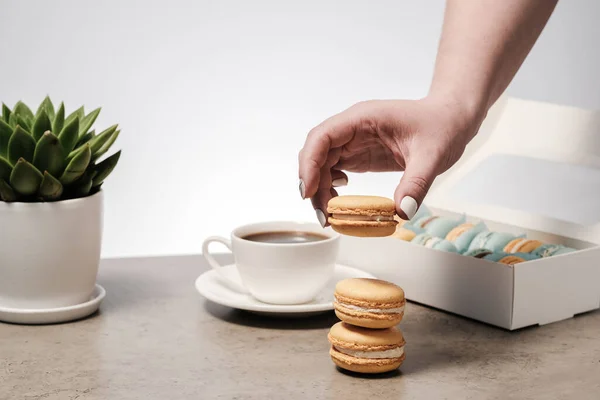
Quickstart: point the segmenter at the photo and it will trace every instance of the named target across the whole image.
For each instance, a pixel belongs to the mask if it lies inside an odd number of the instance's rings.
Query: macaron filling
[[[428,216],[430,217],[425,217],[421,220],[416,222],[416,225],[420,226],[421,228],[425,228],[429,223],[438,218],[440,217],[438,216]]]
[[[362,215],[348,214],[344,214],[332,213],[332,217],[339,220],[358,221],[395,221],[392,215]]]
[[[432,248],[438,243],[442,241],[442,239],[437,237],[430,237],[424,244],[424,246],[428,248]]]
[[[485,245],[488,240],[493,233],[494,232],[487,232],[475,238],[471,244],[472,249],[473,248],[485,248]]]
[[[367,351],[355,350],[334,346],[334,349],[346,355],[358,358],[375,359],[379,359],[400,358],[404,353],[404,346],[397,347],[392,349],[380,351]]]
[[[521,247],[523,245],[531,239],[523,238],[522,238],[515,241],[512,241],[504,250],[508,253],[513,253],[518,251]],[[509,246],[512,242],[512,246],[509,247]]]
[[[383,314],[393,314],[400,313],[404,312],[404,306],[399,307],[395,308],[376,308],[376,309],[361,307],[354,305],[341,302],[336,300],[335,303],[342,307],[352,310],[360,312],[374,313]]]

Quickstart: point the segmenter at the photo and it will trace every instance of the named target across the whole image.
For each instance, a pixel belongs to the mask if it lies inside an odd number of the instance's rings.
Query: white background
[[[316,221],[309,201],[301,202],[297,188],[297,154],[309,129],[324,119],[358,101],[375,98],[417,98],[427,93],[441,27],[444,1],[242,1],[75,1],[1,1],[0,6],[0,100],[12,105],[19,99],[37,105],[47,93],[56,101],[64,100],[69,111],[84,103],[88,109],[104,107],[96,126],[102,128],[118,121],[123,131],[113,150],[124,149],[119,166],[106,183],[104,257],[199,253],[202,239],[211,234],[227,235],[233,227],[248,222],[269,219],[295,219]],[[521,71],[509,89],[511,95],[590,108],[600,108],[600,59],[598,50],[600,3],[594,0],[562,1]],[[340,193],[370,193],[391,197],[400,174],[351,176],[351,186]]]

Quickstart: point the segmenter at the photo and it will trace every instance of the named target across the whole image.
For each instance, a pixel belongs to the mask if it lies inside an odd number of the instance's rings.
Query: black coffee
[[[242,237],[242,239],[256,242],[288,244],[313,242],[328,239],[328,236],[310,232],[292,231],[274,231],[270,232],[265,232],[252,234]]]

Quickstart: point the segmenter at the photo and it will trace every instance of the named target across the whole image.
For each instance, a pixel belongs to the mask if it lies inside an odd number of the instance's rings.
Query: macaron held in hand
[[[344,322],[338,322],[329,330],[328,339],[331,345],[330,356],[333,362],[339,367],[346,370],[361,373],[375,374],[388,372],[399,368],[405,359],[404,348],[406,342],[400,330],[395,327],[384,329],[372,330],[351,325]]]
[[[383,329],[397,325],[403,318],[406,301],[403,289],[392,283],[382,280],[366,278],[348,278],[337,283],[334,294],[334,307],[336,315],[343,321],[357,326],[374,329]]]
[[[337,232],[344,235],[363,237],[382,237],[389,236],[395,233],[398,222],[394,217],[396,213],[395,205],[393,200],[383,197],[375,196],[351,195],[334,197],[329,201],[327,211],[331,215],[328,220],[332,228]]]

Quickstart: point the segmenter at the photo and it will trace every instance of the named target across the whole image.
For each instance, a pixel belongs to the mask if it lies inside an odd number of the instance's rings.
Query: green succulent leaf
[[[77,197],[81,197],[86,196],[89,194],[92,187],[93,181],[93,174],[86,173],[77,181],[72,193]]]
[[[6,104],[2,103],[2,119],[3,119],[5,123],[9,123],[9,119],[11,114],[11,110],[10,109]]]
[[[24,195],[32,195],[38,192],[43,176],[41,172],[26,160],[22,158],[20,158],[14,167],[10,177],[10,184],[17,193]]]
[[[93,154],[97,153],[102,147],[111,137],[116,130],[117,130],[118,124],[116,124],[106,129],[100,133],[90,141],[91,149]]]
[[[6,159],[2,157],[0,157],[0,179],[9,180],[13,167],[11,163]]]
[[[96,120],[101,110],[101,108],[97,108],[81,119],[79,134],[82,135],[88,132],[88,131]]]
[[[24,117],[20,115],[17,115],[17,124],[20,125],[28,131],[28,132],[31,131],[32,123],[33,125],[33,120],[29,120],[29,119]]]
[[[30,134],[18,125],[17,125],[8,143],[8,159],[11,164],[15,165],[21,157],[30,162],[33,158],[34,151],[36,146],[36,142]]]
[[[26,130],[30,130],[30,125],[29,121],[28,121],[21,116],[13,112],[10,116],[9,119],[9,125],[13,128],[14,128],[18,125],[25,128]]]
[[[61,174],[65,163],[65,153],[58,137],[51,132],[47,131],[37,143],[35,149],[33,160],[33,164],[41,171],[48,171],[51,175],[58,176]]]
[[[11,113],[9,118],[9,122],[8,122],[11,127],[14,128],[18,125],[18,118],[17,114],[13,113]]]
[[[5,121],[0,119],[0,156],[6,156],[8,151],[8,143],[13,132],[13,128],[10,127]]]
[[[46,131],[52,131],[52,126],[51,121],[49,117],[44,109],[42,109],[35,122],[33,126],[32,132],[34,140],[37,142],[42,136]]]
[[[65,126],[58,136],[61,143],[66,154],[70,153],[73,149],[78,140],[79,136],[79,118],[75,117],[72,121],[65,122]]]
[[[55,132],[55,134],[59,134],[62,130],[64,126],[65,118],[65,110],[64,103],[61,102],[61,103],[58,110],[57,111],[53,121],[53,127],[52,132]]]
[[[54,107],[51,100],[49,96],[46,96],[39,106],[37,111],[36,114],[36,120],[39,115],[40,115],[42,111],[45,111],[50,120],[53,120],[55,116],[55,112]]]
[[[91,152],[89,144],[85,144],[82,151],[78,152],[70,161],[67,166],[60,178],[60,182],[64,185],[68,185],[74,182],[83,175],[87,168],[90,162],[91,158]]]
[[[98,159],[108,152],[108,151],[112,146],[117,139],[120,133],[120,130],[116,130],[102,146],[93,155],[93,159],[94,161]]]
[[[38,195],[43,199],[47,201],[50,201],[59,199],[63,192],[63,186],[58,179],[57,179],[45,170],[39,189]]]
[[[34,115],[31,110],[27,105],[20,101],[18,101],[13,109],[13,112],[21,116],[25,119],[32,121],[35,119]]]
[[[98,164],[94,166],[94,171],[96,174],[93,180],[93,186],[95,187],[102,184],[105,180],[115,168],[119,160],[121,153],[121,149],[119,151],[104,160]]]
[[[95,131],[93,130],[91,131],[86,133],[80,136],[80,137],[75,147],[75,148],[74,152],[78,151],[81,146],[88,142],[93,138],[95,137]]]
[[[17,200],[17,195],[12,188],[5,180],[1,179],[0,180],[0,200],[4,201],[5,202],[13,202]]]
[[[84,107],[85,106],[81,106],[81,107],[71,113],[65,120],[65,124],[67,124],[78,118],[81,122],[85,116]]]

